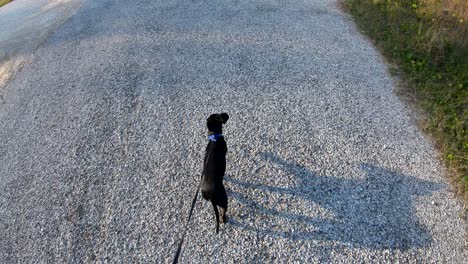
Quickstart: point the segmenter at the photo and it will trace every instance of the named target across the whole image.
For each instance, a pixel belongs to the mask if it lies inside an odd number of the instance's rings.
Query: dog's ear
[[[230,116],[226,113],[222,113],[220,114],[222,121],[223,125],[224,124],[228,121],[229,117]]]

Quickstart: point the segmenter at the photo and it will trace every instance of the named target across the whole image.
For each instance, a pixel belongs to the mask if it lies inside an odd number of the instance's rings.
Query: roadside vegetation
[[[13,0],[0,0],[0,7],[12,1]]]
[[[397,65],[397,71],[403,81],[402,96],[414,103],[417,109],[421,110],[422,128],[431,135],[443,158],[448,172],[468,205],[468,138],[467,134],[468,98],[468,0],[344,0],[344,6],[347,11],[352,14],[360,28],[373,40],[391,63]]]

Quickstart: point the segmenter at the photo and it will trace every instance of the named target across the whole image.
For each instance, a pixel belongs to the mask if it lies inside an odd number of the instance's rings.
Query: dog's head
[[[211,132],[217,134],[222,134],[222,125],[226,123],[229,118],[229,115],[226,113],[222,113],[218,114],[213,114],[208,117],[207,122],[207,127],[210,133]]]

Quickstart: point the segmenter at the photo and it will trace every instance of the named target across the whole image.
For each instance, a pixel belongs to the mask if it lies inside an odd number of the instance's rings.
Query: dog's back
[[[226,160],[227,146],[225,141],[223,137],[219,137],[215,142],[211,141],[208,143],[205,154],[204,163],[202,184],[201,189],[203,197],[208,200],[214,200],[216,203],[219,198],[216,194],[218,189],[223,187],[223,183],[222,183],[225,172],[226,166]],[[223,201],[219,201],[220,203]]]

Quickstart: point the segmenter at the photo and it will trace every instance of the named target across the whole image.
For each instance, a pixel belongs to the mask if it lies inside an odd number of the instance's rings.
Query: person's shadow
[[[366,175],[365,179],[348,179],[331,176],[325,176],[317,175],[299,164],[288,162],[271,153],[265,153],[260,156],[266,160],[298,178],[297,186],[288,188],[249,183],[228,177],[226,179],[235,189],[259,192],[267,196],[275,193],[290,200],[301,199],[315,207],[331,213],[332,217],[323,217],[319,214],[297,213],[297,208],[277,209],[277,206],[266,203],[258,202],[258,199],[247,198],[243,191],[239,192],[231,190],[229,194],[237,202],[245,206],[246,213],[254,217],[263,217],[262,221],[266,221],[260,228],[244,217],[234,217],[229,220],[234,227],[258,232],[265,235],[269,235],[298,240],[326,240],[339,241],[357,247],[363,247],[373,249],[396,249],[403,250],[424,247],[430,244],[432,239],[429,231],[418,221],[415,209],[412,203],[416,196],[428,195],[441,188],[442,185],[400,174],[365,163],[360,165]],[[294,223],[299,228],[278,227],[274,219],[280,219]]]

